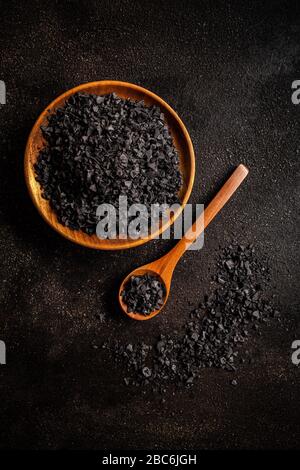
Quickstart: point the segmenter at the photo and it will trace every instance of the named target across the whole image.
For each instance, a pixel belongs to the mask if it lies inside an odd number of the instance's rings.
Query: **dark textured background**
[[[299,1],[111,1],[55,1],[1,2],[0,53],[0,77],[7,85],[7,105],[0,106],[1,224],[0,338],[7,344],[7,366],[0,366],[0,446],[12,448],[250,448],[276,448],[299,447],[300,423],[300,369],[291,363],[291,342],[300,338],[298,310],[299,252],[297,225],[297,179],[300,107],[291,104],[291,82],[300,78],[300,28]],[[207,231],[204,249],[200,252],[189,252],[179,264],[175,274],[172,295],[163,314],[145,324],[128,321],[117,312],[115,288],[128,271],[165,253],[174,242],[156,241],[135,249],[116,253],[89,251],[62,239],[41,220],[27,194],[23,178],[23,155],[27,136],[37,116],[57,95],[80,83],[102,79],[118,79],[143,85],[160,95],[175,108],[186,124],[194,143],[197,160],[197,172],[191,202],[206,202],[229,171],[241,161],[250,167],[250,176],[240,190]],[[166,403],[162,405],[160,396],[123,386],[122,373],[101,350],[92,347],[114,336],[127,342],[150,341],[159,333],[181,328],[191,310],[212,288],[210,280],[215,271],[219,249],[234,239],[245,244],[253,242],[259,252],[269,255],[271,266],[270,292],[284,319],[284,327],[276,324],[264,328],[262,336],[252,337],[247,347],[253,353],[254,364],[241,366],[235,374],[217,370],[204,370],[200,381],[189,391],[167,387]],[[103,323],[96,316],[105,312],[106,318]],[[230,385],[233,378],[238,380],[237,388]]]

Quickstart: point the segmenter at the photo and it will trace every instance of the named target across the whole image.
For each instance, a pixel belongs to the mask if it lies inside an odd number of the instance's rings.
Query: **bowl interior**
[[[45,109],[36,122],[31,132],[27,143],[25,155],[25,178],[32,199],[39,212],[49,225],[66,238],[83,246],[98,249],[123,249],[140,245],[159,235],[173,223],[180,213],[187,202],[191,192],[194,180],[195,166],[193,146],[188,133],[184,125],[173,109],[159,97],[151,92],[139,86],[124,82],[112,81],[100,81],[83,84],[68,91],[56,99]],[[79,92],[87,92],[102,95],[114,92],[121,97],[138,101],[144,100],[145,104],[159,106],[164,115],[168,126],[179,154],[180,162],[180,168],[183,178],[183,185],[179,195],[182,206],[161,226],[157,232],[148,237],[137,239],[100,239],[95,235],[90,236],[81,231],[74,231],[59,223],[54,212],[51,208],[48,201],[42,198],[40,184],[35,180],[34,165],[37,160],[40,150],[45,144],[40,127],[47,123],[47,116],[58,108],[63,106],[64,102],[73,94]]]

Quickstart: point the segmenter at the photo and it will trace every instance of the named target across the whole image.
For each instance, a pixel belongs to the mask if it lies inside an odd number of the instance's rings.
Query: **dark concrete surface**
[[[298,164],[300,107],[291,103],[291,82],[300,78],[300,27],[299,2],[293,1],[112,1],[1,1],[0,54],[0,77],[7,85],[7,105],[0,106],[1,228],[0,338],[7,345],[7,364],[0,366],[0,447],[34,449],[78,448],[82,449],[109,448],[300,448],[300,368],[291,363],[291,341],[300,339],[299,316],[299,226],[297,197],[299,193]],[[83,82],[102,79],[119,79],[143,85],[160,95],[176,109],[186,124],[193,141],[197,158],[196,179],[190,202],[207,202],[229,171],[241,161],[250,167],[250,177],[208,230],[203,251],[187,253],[176,270],[171,298],[163,314],[145,324],[126,321],[115,308],[115,293],[119,282],[128,271],[165,253],[174,242],[159,240],[135,249],[116,253],[89,251],[62,239],[42,221],[28,197],[23,178],[23,158],[26,139],[36,118],[51,100],[64,91]],[[200,380],[191,390],[179,390],[171,386],[167,388],[166,403],[162,404],[160,396],[123,386],[121,370],[109,360],[105,352],[93,348],[108,338],[119,338],[127,342],[150,341],[160,333],[178,328],[186,321],[189,311],[209,292],[218,254],[233,238],[244,244],[254,243],[258,251],[269,256],[271,267],[270,297],[279,308],[284,322],[265,327],[262,336],[252,336],[247,347],[253,353],[254,364],[241,366],[235,374],[217,370],[204,370]],[[96,316],[104,312],[107,318],[102,322]],[[230,385],[233,378],[237,379],[238,387]]]

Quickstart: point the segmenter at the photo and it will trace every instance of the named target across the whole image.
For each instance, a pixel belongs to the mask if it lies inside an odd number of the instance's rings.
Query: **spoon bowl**
[[[157,261],[149,264],[142,266],[136,269],[126,276],[120,285],[118,297],[120,306],[123,312],[128,316],[133,319],[142,321],[147,320],[156,316],[164,307],[168,299],[170,291],[170,283],[168,283],[168,278],[163,278],[161,274],[158,272]],[[158,278],[165,288],[165,293],[164,302],[160,309],[152,311],[150,314],[143,314],[131,312],[128,312],[126,303],[123,300],[122,293],[127,283],[131,277],[136,276],[142,276],[146,274],[148,274]]]

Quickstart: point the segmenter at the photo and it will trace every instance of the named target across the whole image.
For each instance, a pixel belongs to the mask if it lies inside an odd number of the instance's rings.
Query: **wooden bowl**
[[[182,211],[188,200],[192,190],[195,171],[195,157],[192,143],[186,128],[180,118],[170,106],[158,96],[144,88],[130,83],[117,81],[98,81],[84,84],[71,89],[57,98],[44,110],[35,123],[29,136],[25,152],[25,179],[31,197],[38,211],[48,224],[60,234],[72,241],[89,248],[108,250],[116,250],[134,247],[143,244],[159,235],[173,223]],[[164,115],[180,157],[180,167],[183,178],[183,185],[179,195],[181,203],[180,208],[163,224],[159,228],[157,232],[148,237],[137,239],[99,239],[96,234],[91,236],[81,231],[74,231],[59,223],[55,214],[48,201],[42,198],[40,185],[35,178],[34,165],[37,160],[40,150],[45,144],[40,127],[47,123],[47,116],[58,108],[63,106],[64,102],[73,94],[78,92],[87,92],[102,95],[114,92],[121,97],[138,101],[144,100],[145,104],[159,106]]]

